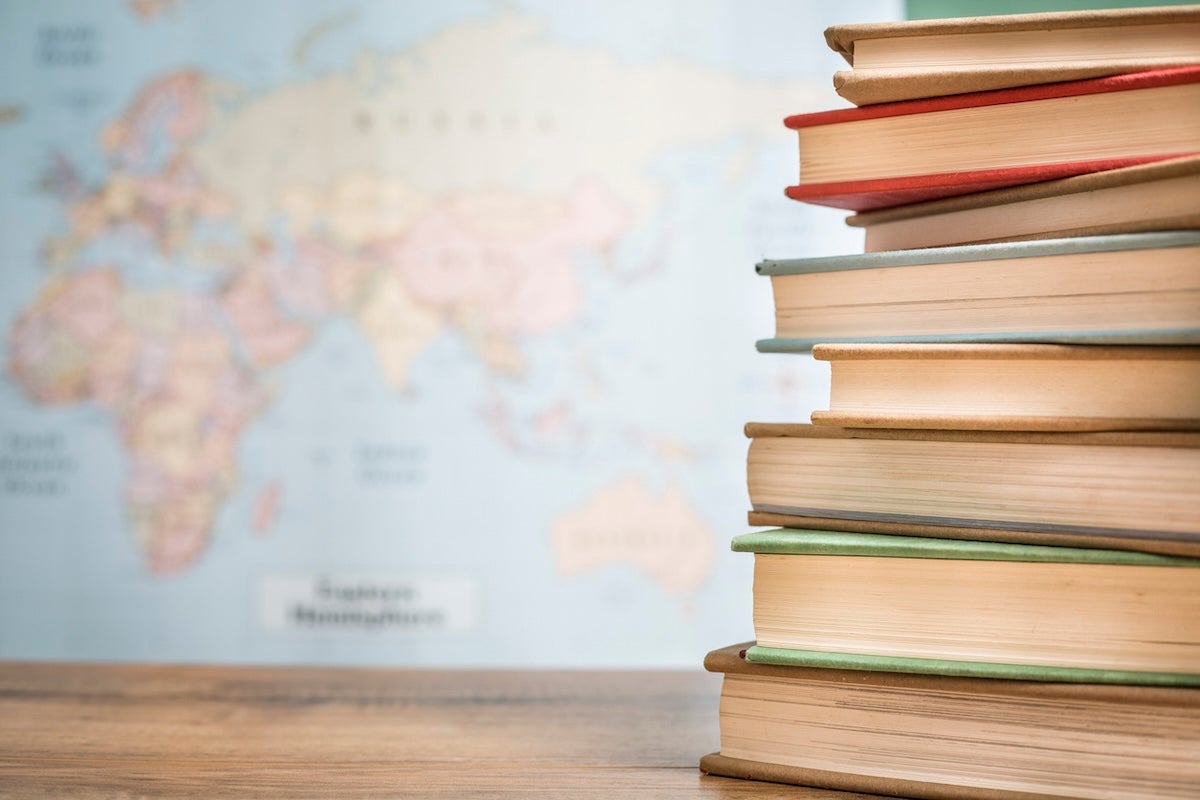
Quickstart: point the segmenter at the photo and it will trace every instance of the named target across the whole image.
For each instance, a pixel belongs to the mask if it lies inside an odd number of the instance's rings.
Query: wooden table
[[[435,671],[359,669],[0,663],[0,795],[7,797],[320,797],[689,798],[847,798],[851,795],[702,776],[696,768],[700,755],[718,748],[717,707],[720,677],[699,672]]]

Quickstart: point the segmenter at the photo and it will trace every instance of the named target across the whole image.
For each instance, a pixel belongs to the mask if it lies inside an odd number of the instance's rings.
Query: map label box
[[[450,634],[467,633],[475,629],[477,618],[477,583],[465,576],[416,576],[322,571],[306,574],[279,574],[262,576],[258,589],[258,616],[260,627],[268,632],[298,635],[366,635],[373,636]]]

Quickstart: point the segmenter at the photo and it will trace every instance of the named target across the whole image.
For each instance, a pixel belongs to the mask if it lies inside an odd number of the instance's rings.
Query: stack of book
[[[793,199],[854,210],[848,222],[865,229],[866,253],[840,257],[764,261],[775,297],[776,336],[758,344],[766,352],[808,352],[831,365],[830,405],[805,424],[748,424],[750,524],[774,527],[736,537],[732,549],[754,554],[754,642],[712,651],[704,666],[724,675],[720,710],[721,750],[700,760],[705,773],[863,792],[926,798],[1179,798],[1200,796],[1200,5],[831,27],[825,38],[853,67],[835,76],[835,88],[859,107],[787,118],[800,140],[800,181],[786,191]]]

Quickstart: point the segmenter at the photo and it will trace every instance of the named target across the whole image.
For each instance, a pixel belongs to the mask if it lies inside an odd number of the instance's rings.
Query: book
[[[799,183],[786,188],[787,197],[800,201],[862,211],[1065,177],[1200,153],[1200,65],[1105,77],[792,115],[783,122],[797,133],[800,157]]]
[[[1190,229],[1200,228],[1200,157],[1187,157],[1106,171],[855,214],[847,218],[847,224],[863,229],[865,252],[1074,236]]]
[[[834,88],[840,96],[859,105],[1104,76],[1200,62],[1200,5],[1112,9],[837,25],[825,30],[825,42],[853,68],[834,73]]]
[[[750,441],[747,457],[747,485],[752,511],[784,518],[786,527],[828,528],[955,538],[1103,547],[1200,556],[1200,432],[1037,432],[846,428],[801,424],[747,423],[745,432]]]
[[[829,408],[811,413],[813,424],[856,427],[1023,430],[1032,431],[1093,430],[1200,430],[1200,347],[1160,347],[1023,344],[852,344],[815,344],[813,358],[829,363],[831,380]]]
[[[746,658],[766,663],[1031,680],[1200,686],[1200,560],[1135,552],[813,530],[767,530],[734,537],[732,550],[754,554],[754,629],[756,641]]]
[[[1027,342],[1111,344],[1200,344],[1200,232],[1186,231],[1056,239],[759,262],[757,272],[771,279],[775,311],[775,337],[758,342],[758,350],[769,352],[806,352],[816,343],[853,342]]]
[[[1088,800],[1193,798],[1200,779],[1200,692],[1192,688],[1061,683],[778,666],[749,662],[743,656],[746,644],[711,651],[704,660],[705,669],[723,675],[719,709],[720,751],[701,757],[699,768],[707,774],[858,792],[936,800],[1022,800],[1083,797]]]

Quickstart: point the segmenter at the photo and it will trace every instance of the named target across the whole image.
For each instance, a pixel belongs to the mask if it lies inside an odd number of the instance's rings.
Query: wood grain
[[[720,677],[700,672],[436,671],[332,668],[209,667],[88,664],[0,663],[0,797],[437,797],[842,798],[853,795],[701,776],[696,765],[701,755],[718,749],[717,711]]]

